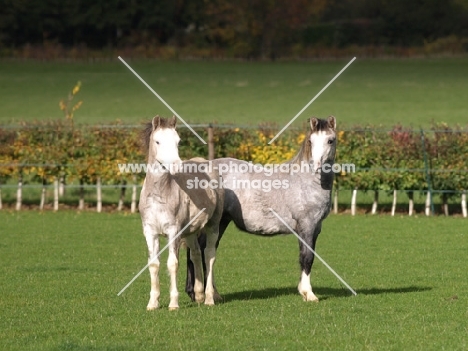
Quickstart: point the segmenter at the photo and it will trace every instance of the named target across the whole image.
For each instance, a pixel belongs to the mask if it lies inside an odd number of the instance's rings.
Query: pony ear
[[[174,114],[171,119],[169,121],[168,126],[172,128],[175,128],[176,127],[177,119],[177,118]]]
[[[160,125],[161,123],[161,119],[159,115],[158,115],[153,118],[152,123],[153,131],[157,129]]]
[[[327,120],[328,126],[331,129],[335,131],[336,131],[336,118],[333,116],[329,116]]]
[[[317,130],[318,120],[317,118],[313,117],[311,118],[310,119],[310,123],[311,129],[312,131],[316,131]]]

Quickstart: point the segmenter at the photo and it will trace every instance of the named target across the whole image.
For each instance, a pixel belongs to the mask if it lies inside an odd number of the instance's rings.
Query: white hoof
[[[152,311],[158,309],[159,306],[158,305],[148,304],[147,307],[147,311]]]
[[[171,293],[170,296],[169,310],[174,311],[172,310],[177,310],[179,308],[178,299],[178,293]]]
[[[172,310],[177,310],[179,307],[178,301],[171,301],[169,305],[169,310],[174,311]]]
[[[206,297],[205,300],[205,305],[212,306],[216,305],[215,304],[213,297],[212,296],[210,297]]]
[[[319,299],[311,292],[301,292],[301,294],[303,298],[304,301],[309,302],[319,302]]]
[[[314,302],[318,302],[319,300],[312,291],[310,287],[310,285],[303,288],[303,285],[300,283],[299,282],[298,289],[299,292],[303,298],[303,300],[307,302],[311,301]]]
[[[201,303],[203,303],[205,299],[205,297],[204,293],[200,293],[200,294],[195,293],[195,301],[200,304]]]

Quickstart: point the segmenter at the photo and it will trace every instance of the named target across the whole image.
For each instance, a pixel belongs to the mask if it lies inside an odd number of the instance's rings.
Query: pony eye
[[[161,143],[158,141],[156,141],[156,144],[159,145]]]
[[[329,145],[334,144],[332,143],[336,140],[334,139],[330,139],[328,140],[328,144],[331,144]]]

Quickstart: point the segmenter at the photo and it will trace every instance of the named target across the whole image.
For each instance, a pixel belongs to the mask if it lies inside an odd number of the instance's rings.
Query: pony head
[[[336,144],[336,119],[334,116],[330,116],[325,120],[319,119],[312,117],[309,121],[311,129],[308,141],[310,142],[310,162],[315,172],[319,171],[324,164],[327,163],[333,164],[335,158]]]
[[[164,169],[168,170],[173,174],[175,173],[181,163],[178,150],[178,146],[180,138],[175,129],[176,125],[176,117],[174,116],[168,119],[159,116],[155,116],[152,121],[150,126],[151,130],[147,144],[148,149],[148,163],[159,163]]]

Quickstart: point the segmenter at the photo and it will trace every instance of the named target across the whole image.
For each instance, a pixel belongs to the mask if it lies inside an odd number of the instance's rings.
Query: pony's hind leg
[[[206,272],[205,302],[206,305],[215,305],[214,296],[213,273],[213,267],[215,262],[216,250],[216,245],[218,237],[218,230],[212,230],[207,228],[206,233],[207,236],[206,247],[204,251],[205,256]]]
[[[159,307],[160,286],[159,279],[159,272],[160,262],[158,257],[159,253],[159,241],[158,234],[148,225],[144,225],[144,234],[147,242],[148,250],[148,257],[150,277],[151,281],[151,285],[150,298],[147,306],[147,310],[153,310]]]
[[[298,291],[302,296],[305,302],[306,301],[318,302],[319,300],[312,290],[310,279],[311,270],[314,259],[314,253],[307,248],[300,240],[299,242],[300,252],[300,256],[301,276],[300,281],[298,285]],[[312,242],[308,245],[315,251],[315,244],[318,234],[312,238]],[[308,242],[310,240],[304,239]]]
[[[193,288],[195,282],[193,262],[191,262],[189,254],[187,256],[187,269],[186,290],[187,294],[191,297],[192,301],[195,301]],[[206,247],[206,230],[202,229],[198,237],[198,243],[200,247],[202,256],[203,273],[204,279],[204,284],[206,287],[206,281],[207,277],[206,272],[206,263],[204,251]],[[219,243],[226,229],[231,221],[228,217],[222,217],[219,226],[219,233],[216,244],[216,250],[218,249]],[[223,300],[222,296],[218,293],[215,282],[214,273],[212,273],[212,277],[214,293],[214,302],[222,302]]]
[[[187,270],[186,283],[185,290],[188,295],[193,303],[195,300],[195,295],[194,290],[195,278],[194,265],[192,260],[191,259],[191,251],[189,247],[187,245],[187,255],[186,259],[187,263]]]
[[[185,239],[187,246],[190,251],[190,259],[193,264],[194,274],[194,284],[193,288],[194,296],[194,301],[200,303],[204,301],[204,286],[203,282],[202,265],[202,257],[200,247],[197,239],[197,235],[192,234]]]
[[[178,299],[179,294],[177,288],[177,280],[178,262],[179,240],[174,240],[169,247],[169,251],[167,264],[170,277],[170,297],[169,310],[175,310],[179,308]],[[172,236],[168,236],[169,242],[172,238]]]

